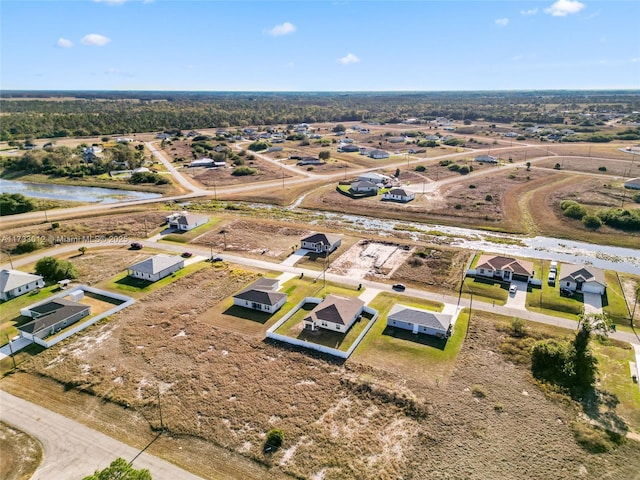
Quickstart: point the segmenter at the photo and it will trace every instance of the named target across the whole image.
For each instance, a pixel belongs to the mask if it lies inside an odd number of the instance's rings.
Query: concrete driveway
[[[602,313],[602,297],[600,294],[592,293],[584,293],[583,291],[584,307],[585,314],[597,314]]]
[[[512,281],[511,285],[517,285],[517,290],[515,294],[509,293],[506,305],[508,307],[514,308],[522,310],[526,310],[526,300],[528,284],[526,282],[518,281]]]
[[[293,253],[280,263],[282,264],[280,265],[292,266],[294,265],[306,255],[310,252],[306,249],[299,249]]]

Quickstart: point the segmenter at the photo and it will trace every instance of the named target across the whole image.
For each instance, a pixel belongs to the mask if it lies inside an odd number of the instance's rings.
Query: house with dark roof
[[[353,324],[359,318],[363,311],[365,305],[363,301],[357,298],[353,297],[348,298],[330,294],[309,313],[303,320],[304,328],[314,331],[319,328],[329,330],[346,333]]]
[[[338,148],[338,152],[342,152],[349,153],[358,152],[360,151],[360,147],[353,144],[341,144]]]
[[[330,253],[340,246],[342,237],[337,235],[333,235],[321,233],[315,233],[301,240],[301,248],[318,253]]]
[[[435,336],[439,338],[448,338],[453,332],[452,315],[439,313],[399,304],[395,304],[389,312],[387,316],[387,326],[399,328],[411,331],[415,334],[419,333],[429,335]]]
[[[624,182],[624,187],[629,189],[633,189],[640,190],[640,177],[636,178],[633,178],[628,180]]]
[[[603,295],[606,289],[605,275],[603,270],[590,266],[564,264],[560,264],[560,270],[561,276],[559,282],[560,288],[570,290],[575,292],[592,293]]]
[[[55,298],[53,300],[30,307],[21,311],[23,315],[29,316],[34,319],[18,328],[20,335],[33,341],[35,337],[43,339],[77,322],[90,314],[90,306],[62,298]]]
[[[389,158],[389,153],[385,151],[379,149],[375,149],[368,152],[368,156],[371,158],[376,159],[380,159]]]
[[[514,280],[518,281],[529,282],[532,278],[534,274],[533,262],[508,257],[491,255],[481,255],[476,266],[476,274],[482,276],[490,278],[498,278],[506,281],[510,281]]]
[[[205,224],[209,221],[209,217],[205,215],[201,215],[187,212],[179,212],[168,216],[166,219],[169,228],[174,228],[180,231],[188,231]]]
[[[409,191],[402,188],[394,188],[382,194],[382,199],[385,200],[400,202],[408,202],[415,199],[415,193]]]
[[[23,272],[16,270],[3,269],[0,273],[0,299],[6,301],[45,286],[44,281],[42,276]]]
[[[239,306],[269,313],[274,313],[283,306],[287,299],[287,294],[278,292],[279,282],[277,279],[263,278],[257,280],[250,285],[233,296],[233,304]]]
[[[128,267],[127,272],[131,277],[154,282],[166,277],[183,268],[184,268],[184,258],[174,255],[159,254]]]
[[[488,163],[498,163],[498,158],[490,155],[485,154],[483,155],[476,156],[474,160],[477,162]]]

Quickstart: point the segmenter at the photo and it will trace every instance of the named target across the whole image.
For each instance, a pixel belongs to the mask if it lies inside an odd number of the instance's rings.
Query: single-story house
[[[480,155],[475,157],[475,161],[477,162],[492,163],[498,163],[498,158],[490,155]]]
[[[395,304],[389,312],[387,318],[387,325],[412,331],[415,334],[422,333],[440,338],[446,338],[450,336],[452,332],[452,316],[446,314],[438,313],[399,304]]]
[[[3,269],[0,273],[0,299],[6,301],[45,286],[45,284],[42,276],[23,272],[16,270]]]
[[[166,220],[169,228],[174,228],[181,231],[188,231],[205,224],[210,220],[206,215],[201,215],[185,212],[181,212],[179,213],[175,213],[166,217]]]
[[[127,270],[128,275],[132,277],[149,281],[154,282],[170,275],[184,267],[184,258],[174,255],[158,254],[131,266]]]
[[[160,133],[156,135],[157,140],[158,139],[166,140],[172,137],[170,136],[172,135],[165,133]]]
[[[340,141],[342,142],[340,143],[345,144],[351,144],[355,141],[352,138],[346,137]]]
[[[415,193],[406,190],[401,188],[394,188],[382,194],[382,199],[385,200],[395,201],[402,202],[408,202],[415,199]]]
[[[534,274],[533,262],[503,256],[485,255],[481,255],[476,266],[476,274],[482,276],[492,278],[500,278],[506,281],[516,280],[529,283]]]
[[[310,312],[308,316],[303,319],[304,328],[309,329],[313,331],[319,328],[346,333],[356,320],[360,317],[365,305],[363,301],[357,298],[353,297],[348,298],[330,294]]]
[[[212,167],[214,164],[214,160],[211,158],[202,158],[200,159],[194,160],[190,162],[189,167],[195,168],[196,167]]]
[[[560,288],[579,292],[596,293],[602,295],[605,293],[606,287],[604,271],[595,267],[578,265],[565,264],[561,264],[560,269],[561,277],[559,281]]]
[[[97,159],[102,158],[103,154],[102,153],[102,148],[93,146],[83,148],[82,157],[85,162],[90,163]]]
[[[373,149],[375,150],[370,151],[368,155],[371,158],[376,159],[380,159],[389,158],[389,153],[385,151],[377,149]]]
[[[267,153],[275,152],[279,152],[283,150],[283,147],[281,146],[272,146],[267,149]]]
[[[341,144],[338,148],[338,152],[343,152],[347,153],[358,152],[360,151],[360,147],[356,145],[352,144]]]
[[[302,157],[298,163],[297,164],[298,166],[313,165],[322,165],[326,162],[318,158],[307,156],[309,157]]]
[[[262,277],[232,297],[234,305],[270,313],[274,313],[282,307],[287,299],[287,294],[277,292],[280,282],[276,279],[271,279]]]
[[[502,136],[509,138],[513,138],[518,137],[518,133],[514,132],[507,132]]]
[[[636,189],[640,190],[640,177],[636,178],[630,179],[624,182],[624,187],[630,189]]]
[[[368,181],[377,184],[384,184],[392,179],[388,176],[373,172],[368,172],[370,173],[365,173],[358,176],[357,179],[359,181]]]
[[[368,193],[373,192],[378,193],[379,187],[377,184],[367,180],[361,180],[351,183],[350,190],[355,193]]]
[[[301,248],[319,253],[325,252],[330,253],[340,246],[341,242],[341,237],[336,235],[332,235],[321,233],[315,233],[301,240]]]
[[[391,143],[403,143],[406,141],[405,137],[391,137],[387,140]]]
[[[21,336],[32,340],[36,337],[42,339],[46,338],[89,315],[90,311],[90,306],[62,298],[57,298],[48,302],[39,304],[20,311],[34,319],[18,328]]]

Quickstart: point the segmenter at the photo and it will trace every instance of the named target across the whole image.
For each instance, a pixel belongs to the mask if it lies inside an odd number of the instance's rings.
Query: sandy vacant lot
[[[361,240],[335,260],[333,261],[329,270],[330,272],[339,274],[354,278],[369,278],[373,277],[382,278],[390,278],[398,267],[403,264],[411,254],[410,247],[404,248],[400,244],[390,243],[371,242],[367,240]]]

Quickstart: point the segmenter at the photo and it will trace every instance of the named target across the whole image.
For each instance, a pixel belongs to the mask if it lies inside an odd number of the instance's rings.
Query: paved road
[[[44,451],[42,463],[33,476],[31,480],[79,479],[109,465],[115,458],[120,457],[130,461],[138,454],[138,450],[70,419],[0,390],[0,419],[35,437],[42,443]],[[197,480],[201,478],[147,453],[143,453],[133,463],[134,468],[148,468],[154,480]]]

